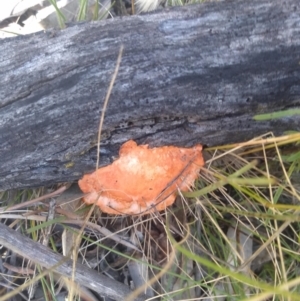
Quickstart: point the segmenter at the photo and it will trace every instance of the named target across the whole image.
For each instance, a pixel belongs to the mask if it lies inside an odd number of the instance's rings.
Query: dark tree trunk
[[[254,121],[252,115],[295,107],[300,104],[300,0],[244,0],[211,3],[170,9],[153,14],[114,19],[101,22],[78,24],[61,31],[54,31],[0,41],[1,64],[0,101],[0,189],[30,187],[75,180],[95,168],[96,156],[96,139],[100,114],[121,44],[125,47],[119,73],[111,96],[106,114],[101,149],[101,165],[108,164],[117,155],[120,144],[130,139],[153,146],[170,144],[189,146],[198,143],[213,145],[242,141],[270,131],[280,135],[286,130],[300,130],[300,116],[263,122]]]

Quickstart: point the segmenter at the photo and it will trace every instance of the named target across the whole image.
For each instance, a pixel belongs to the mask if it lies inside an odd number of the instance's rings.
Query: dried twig
[[[0,223],[0,244],[10,249],[20,255],[48,269],[53,269],[53,271],[66,277],[70,277],[72,273],[72,261],[61,255],[55,253],[46,247],[36,242],[35,242],[19,233]],[[124,300],[131,292],[129,288],[125,285],[100,274],[77,262],[75,273],[75,279],[76,283],[87,287],[97,292],[102,295],[118,300]],[[5,297],[0,297],[0,301],[6,300]],[[137,298],[134,299],[140,301],[145,299]],[[17,289],[15,293],[18,293]]]
[[[8,208],[0,208],[0,213],[3,212],[10,210],[8,211],[10,211],[26,207],[29,207],[37,203],[49,198],[49,199],[54,197],[63,192],[67,189],[67,186],[63,186],[53,192],[39,197],[29,201],[18,204],[15,205]]]

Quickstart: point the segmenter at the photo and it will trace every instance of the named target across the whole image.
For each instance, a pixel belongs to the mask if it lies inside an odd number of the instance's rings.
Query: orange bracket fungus
[[[148,145],[142,145],[138,146],[132,139],[122,145],[119,152],[119,158],[109,165],[98,169],[94,173],[85,175],[78,183],[81,189],[85,194],[84,201],[88,204],[95,204],[99,206],[102,211],[111,214],[121,215],[126,214],[144,214],[163,210],[168,206],[172,205],[176,197],[177,190],[186,191],[193,185],[195,180],[198,176],[200,169],[204,164],[204,160],[202,156],[202,145],[197,145],[191,148],[182,148],[171,146],[167,146],[152,148],[148,148]]]

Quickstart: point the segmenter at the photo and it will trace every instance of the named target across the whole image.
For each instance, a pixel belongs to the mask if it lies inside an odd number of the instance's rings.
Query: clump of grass
[[[201,232],[199,246],[205,254],[201,257],[172,240],[176,249],[189,258],[202,265],[209,276],[204,277],[202,281],[207,284],[206,294],[219,300],[227,298],[242,300],[253,296],[251,300],[265,300],[271,297],[275,300],[289,299],[294,301],[299,299],[297,284],[300,280],[299,274],[292,272],[299,264],[299,196],[299,134],[296,134],[277,138],[269,135],[241,144],[208,149],[211,157],[208,161],[208,169],[204,170],[195,191],[183,194],[189,197],[195,197],[194,206],[200,206],[202,214],[199,220]],[[295,146],[294,151],[290,153],[291,145]],[[229,235],[233,228],[234,236]],[[265,267],[268,267],[268,274],[265,273]]]
[[[79,200],[72,200],[62,205],[58,204],[54,205],[55,217],[46,221],[45,214],[49,213],[49,206],[45,203],[39,203],[34,208],[9,210],[15,206],[10,201],[4,205],[0,218],[14,226],[20,227],[36,241],[40,241],[57,252],[74,248],[75,237],[79,236],[77,261],[82,262],[117,280],[130,271],[142,280],[138,282],[129,275],[124,281],[133,281],[133,287],[145,285],[141,290],[149,297],[159,296],[161,300],[182,300],[202,298],[208,300],[236,300],[248,299],[253,300],[282,299],[298,300],[300,279],[297,269],[299,265],[299,178],[300,154],[299,146],[300,136],[298,133],[281,137],[274,137],[269,134],[244,143],[206,149],[207,164],[193,190],[187,193],[179,193],[176,203],[167,211],[146,216],[126,217],[110,217],[95,210],[91,217],[87,220],[85,207]],[[57,286],[61,282],[50,274],[41,281],[44,294],[54,296],[58,294]],[[15,202],[22,202],[30,196],[37,197],[36,192],[20,192],[15,194]],[[32,264],[24,259],[23,267],[35,270]],[[14,279],[25,276],[21,273],[16,273]],[[81,289],[77,290],[75,296],[84,294]],[[60,241],[64,241],[65,247],[60,246]],[[64,251],[64,255],[73,257],[69,253]],[[77,215],[76,226],[74,216],[70,215]],[[34,277],[33,273],[25,279]],[[71,289],[65,284],[65,290]],[[39,266],[37,272],[43,271]]]

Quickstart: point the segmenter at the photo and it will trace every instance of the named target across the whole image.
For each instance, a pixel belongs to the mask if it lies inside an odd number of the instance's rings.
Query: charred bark
[[[0,101],[0,189],[31,187],[75,180],[95,168],[96,156],[96,139],[100,115],[107,89],[114,69],[120,46],[125,45],[119,73],[111,95],[105,120],[101,146],[101,165],[107,164],[117,155],[120,144],[130,139],[153,146],[173,144],[183,146],[189,146],[198,143],[213,145],[242,141],[270,131],[280,135],[286,130],[300,130],[300,116],[263,122],[253,121],[253,115],[300,106],[300,6],[298,0],[242,0],[211,3],[175,8],[146,15],[119,18],[98,22],[77,24],[61,31],[52,31],[0,41],[1,64]]]

